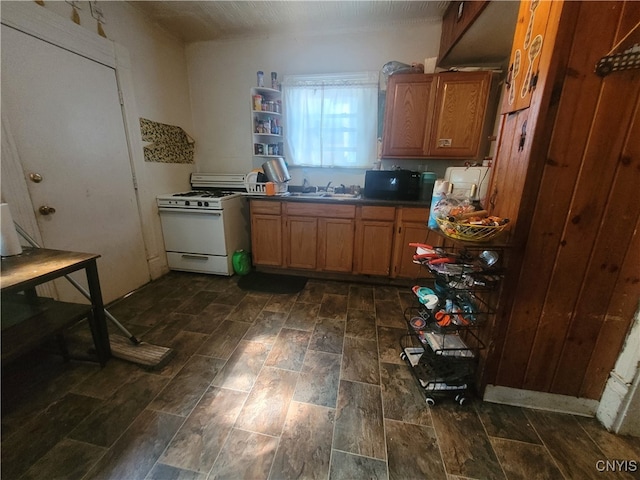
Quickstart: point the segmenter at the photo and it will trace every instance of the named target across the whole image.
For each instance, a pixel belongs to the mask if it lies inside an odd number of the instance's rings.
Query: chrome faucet
[[[334,190],[332,186],[331,188],[332,181],[329,181],[325,189],[327,193],[333,193]]]

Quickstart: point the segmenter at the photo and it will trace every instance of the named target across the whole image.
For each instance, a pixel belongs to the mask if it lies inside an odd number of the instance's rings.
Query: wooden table
[[[83,318],[88,318],[98,361],[104,366],[111,353],[102,297],[96,262],[100,255],[38,248],[24,248],[23,254],[1,258],[0,289],[2,293],[2,364],[30,350],[48,337],[61,332],[63,328]],[[91,304],[86,305],[64,302],[38,297],[35,292],[35,286],[83,269],[86,273]]]

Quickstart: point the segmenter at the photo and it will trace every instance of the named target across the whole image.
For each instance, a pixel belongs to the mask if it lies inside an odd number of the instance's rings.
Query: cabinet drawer
[[[250,200],[250,209],[252,214],[265,214],[280,215],[281,211],[281,202],[277,201],[255,200]]]
[[[341,218],[355,218],[355,205],[336,205],[325,203],[307,203],[285,202],[285,211],[287,215],[320,217]]]
[[[362,206],[360,215],[361,219],[366,220],[394,221],[395,217],[395,207],[371,206]]]
[[[426,208],[419,208],[403,207],[400,212],[400,215],[403,222],[422,222],[427,223],[429,216],[429,209],[425,207]]]

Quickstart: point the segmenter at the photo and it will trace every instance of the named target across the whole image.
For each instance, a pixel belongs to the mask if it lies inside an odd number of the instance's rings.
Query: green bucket
[[[252,267],[251,262],[251,257],[248,253],[243,250],[237,250],[232,257],[232,262],[233,268],[235,273],[242,276],[246,275],[250,272]]]

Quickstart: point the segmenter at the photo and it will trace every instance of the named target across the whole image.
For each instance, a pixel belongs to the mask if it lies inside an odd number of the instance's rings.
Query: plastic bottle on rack
[[[443,179],[439,179],[435,181],[433,191],[431,203],[428,223],[428,227],[433,229],[437,229],[438,225],[436,219],[438,205],[442,200],[446,199],[446,197],[450,187],[450,182],[446,181]]]

